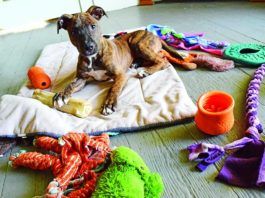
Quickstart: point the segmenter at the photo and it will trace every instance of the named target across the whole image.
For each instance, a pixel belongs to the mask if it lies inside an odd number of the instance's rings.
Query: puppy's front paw
[[[137,62],[135,62],[131,64],[130,68],[135,69],[139,68],[140,66],[141,65]]]
[[[116,110],[116,106],[113,102],[112,104],[107,102],[106,102],[102,109],[102,114],[105,115],[109,115],[115,112]]]
[[[137,77],[139,78],[143,78],[150,75],[144,68],[140,68],[138,69],[137,70]]]
[[[69,99],[70,98],[62,93],[56,93],[53,98],[53,104],[55,108],[57,108],[61,107],[66,104],[68,103]]]

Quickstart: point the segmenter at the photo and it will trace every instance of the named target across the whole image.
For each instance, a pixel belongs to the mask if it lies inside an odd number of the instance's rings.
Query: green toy
[[[101,175],[99,179],[95,190],[92,195],[92,198],[104,198],[108,197],[117,198],[157,198],[161,197],[164,188],[162,179],[158,173],[151,173],[149,169],[141,157],[134,151],[127,147],[122,146],[112,151],[111,158],[111,163],[106,171]]]
[[[224,52],[224,57],[228,59],[231,59],[238,63],[245,65],[253,66],[257,67],[261,65],[263,63],[265,63],[265,45],[255,44],[233,44],[226,48],[226,49]]]
[[[161,28],[161,33],[162,35],[171,34],[175,37],[179,39],[181,39],[185,38],[185,35],[182,33],[175,33],[177,32],[173,29],[169,27],[165,26],[166,27]]]

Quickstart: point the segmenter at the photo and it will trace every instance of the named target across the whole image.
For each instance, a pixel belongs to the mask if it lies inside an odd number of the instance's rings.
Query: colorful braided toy
[[[44,170],[51,169],[55,177],[53,181],[49,183],[48,188],[47,186],[45,197],[49,198],[64,197],[62,198],[90,197],[95,188],[96,182],[99,174],[94,170],[103,165],[108,154],[111,150],[109,146],[110,143],[108,134],[103,134],[99,136],[91,137],[83,133],[70,133],[63,136],[57,140],[49,137],[39,137],[34,141],[35,145],[43,149],[53,152],[55,154],[44,154],[36,152],[24,152],[10,156],[10,165],[17,167],[21,166],[37,170]],[[68,189],[71,185],[72,189]]]
[[[250,82],[247,90],[246,99],[246,109],[247,129],[245,132],[246,137],[242,138],[224,146],[220,146],[206,143],[194,144],[188,147],[190,160],[201,160],[197,167],[200,171],[204,171],[209,165],[214,163],[220,159],[227,153],[236,150],[233,154],[227,157],[224,165],[217,177],[220,180],[229,184],[244,187],[265,187],[265,142],[260,139],[260,133],[264,132],[258,116],[258,112],[259,92],[262,81],[265,75],[265,64],[263,64],[255,71],[253,79]]]

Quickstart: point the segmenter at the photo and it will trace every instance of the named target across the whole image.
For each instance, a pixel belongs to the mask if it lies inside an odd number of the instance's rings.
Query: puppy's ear
[[[103,8],[96,6],[91,6],[86,12],[90,14],[91,16],[97,20],[100,20],[104,15],[107,16],[106,12],[103,10]]]
[[[65,14],[63,15],[58,19],[57,24],[57,34],[58,34],[60,29],[63,28],[63,29],[67,29],[67,27],[69,24],[73,16],[70,14]]]

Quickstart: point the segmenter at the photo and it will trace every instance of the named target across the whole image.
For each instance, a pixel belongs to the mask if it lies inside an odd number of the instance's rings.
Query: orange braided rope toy
[[[69,133],[58,139],[59,140],[49,137],[40,137],[34,140],[35,147],[36,146],[52,152],[55,154],[44,154],[36,152],[26,152],[13,155],[9,158],[11,167],[17,167],[21,166],[37,170],[44,170],[51,169],[55,178],[49,184],[46,190],[45,198],[55,198],[59,197],[66,198],[83,198],[90,197],[95,188],[98,174],[94,170],[100,165],[104,163],[108,153],[111,152],[109,137],[106,133],[99,136],[89,136],[83,133]],[[67,191],[71,191],[69,194],[65,195]],[[72,189],[69,190],[70,185]]]

